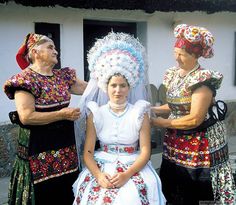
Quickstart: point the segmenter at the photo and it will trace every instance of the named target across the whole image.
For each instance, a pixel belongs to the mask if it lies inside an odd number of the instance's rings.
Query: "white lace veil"
[[[75,134],[78,153],[80,157],[82,152],[85,138],[86,118],[88,111],[85,106],[89,101],[93,101],[97,102],[99,106],[106,104],[109,100],[106,91],[108,79],[116,73],[120,73],[126,77],[131,87],[128,98],[128,102],[132,104],[141,99],[151,102],[151,96],[148,77],[148,69],[147,58],[145,50],[139,41],[139,40],[128,34],[124,33],[117,33],[111,32],[102,39],[98,39],[95,44],[90,50],[87,57],[89,65],[90,77],[87,87],[82,96],[79,105],[81,112],[81,118],[75,122]]]

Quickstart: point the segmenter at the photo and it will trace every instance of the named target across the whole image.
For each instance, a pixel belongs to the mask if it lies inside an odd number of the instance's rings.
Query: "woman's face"
[[[178,48],[174,48],[174,50],[175,58],[177,62],[179,67],[185,70],[190,70],[197,64],[197,60],[199,60],[193,55],[192,55],[185,51],[185,49]]]
[[[111,102],[118,104],[122,104],[126,102],[127,101],[127,97],[129,92],[129,86],[127,80],[121,75],[115,75],[111,77],[108,83],[108,95]]]
[[[46,42],[40,45],[35,49],[37,54],[37,58],[41,61],[45,63],[47,65],[54,65],[58,62],[57,58],[58,52],[56,50],[54,43],[51,41],[47,41],[49,42]]]

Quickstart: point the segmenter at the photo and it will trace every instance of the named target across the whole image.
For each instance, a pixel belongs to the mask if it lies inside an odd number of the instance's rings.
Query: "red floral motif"
[[[60,170],[60,164],[58,162],[54,162],[53,165],[53,169],[58,170]]]
[[[64,155],[64,153],[65,153],[63,149],[60,149],[59,153],[62,155]]]
[[[179,160],[180,159],[185,161],[186,159],[186,155],[185,154],[181,154],[180,152],[179,156]]]
[[[66,159],[62,161],[63,168],[68,169],[70,165],[70,161]]]
[[[99,192],[101,188],[100,186],[95,186],[97,187],[93,187],[93,191],[95,192]]]
[[[76,199],[76,203],[79,204],[80,204],[81,200],[80,197],[77,197]]]
[[[90,181],[90,177],[88,176],[86,176],[84,180],[86,182]]]
[[[177,148],[181,147],[182,143],[186,140],[185,139],[180,137],[176,139],[175,144],[176,149]]]
[[[111,203],[112,201],[110,197],[104,197],[103,200],[104,203]]]
[[[124,172],[124,169],[121,167],[117,167],[117,172]]]
[[[76,157],[76,153],[74,152],[70,152],[69,154],[69,158],[72,159]]]
[[[198,161],[198,157],[196,156],[193,157],[193,162],[197,163],[196,162]]]
[[[39,162],[40,164],[39,160],[35,159],[37,160],[31,161],[30,162],[30,166],[33,173],[36,173],[39,168]]]
[[[78,162],[75,145],[70,147],[64,148],[56,151],[54,150],[38,154],[39,155],[32,156],[28,159],[30,159],[30,167],[32,171],[34,180],[36,181],[40,180],[41,181],[45,180],[49,177],[53,177],[55,175],[59,174],[63,174],[68,171],[70,170],[74,170],[78,167]],[[71,159],[70,156],[75,156]],[[58,153],[60,154],[55,154]]]
[[[179,146],[181,150],[185,150],[186,151],[190,150],[189,144],[187,140],[183,140],[183,141]]]
[[[46,162],[49,163],[53,162],[54,158],[52,155],[46,155],[45,158]]]
[[[134,147],[125,147],[124,150],[125,152],[132,153],[135,151]]]
[[[146,196],[147,192],[146,189],[141,189],[143,190],[140,190],[142,194],[142,195]]]
[[[70,148],[69,147],[65,147],[67,148],[64,148],[64,151],[68,153],[70,152]]]
[[[104,151],[107,152],[108,152],[108,146],[106,145],[104,145]]]
[[[132,176],[138,176],[140,174],[137,172]]]
[[[189,146],[191,150],[196,151],[198,150],[200,142],[198,139],[194,138],[192,138],[189,142]]]

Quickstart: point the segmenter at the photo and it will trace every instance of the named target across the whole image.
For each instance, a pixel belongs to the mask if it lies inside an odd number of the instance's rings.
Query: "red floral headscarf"
[[[202,27],[193,26],[189,26],[185,24],[179,24],[174,30],[174,34],[177,39],[175,43],[175,47],[185,49],[188,53],[193,54],[194,54],[198,57],[210,58],[214,55],[213,53],[213,49],[212,47],[214,42],[214,38],[212,34],[206,29]]]
[[[29,66],[30,64],[30,62],[28,58],[28,54],[30,50],[42,40],[51,41],[47,36],[42,35],[33,33],[29,33],[25,38],[24,42],[19,49],[16,55],[16,60],[21,69],[23,70]]]

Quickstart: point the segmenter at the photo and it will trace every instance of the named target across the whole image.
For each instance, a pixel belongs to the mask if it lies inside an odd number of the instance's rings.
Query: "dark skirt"
[[[162,163],[160,171],[160,177],[162,182],[162,186],[163,192],[166,198],[168,203],[172,205],[199,205],[201,200],[203,202],[209,201],[214,202],[214,198],[212,189],[212,185],[210,175],[210,170],[206,168],[198,169],[194,170],[179,166],[165,159],[162,159]]]
[[[162,183],[164,195],[166,196],[168,202],[173,205],[194,205],[210,203],[211,204],[226,204],[231,205],[235,204],[236,197],[235,194],[235,187],[232,172],[228,158],[228,147],[225,138],[225,133],[224,124],[220,121],[209,127],[209,128],[197,131],[186,131],[171,129],[167,129],[164,141],[163,152],[163,159],[160,171],[160,176]]]
[[[47,180],[43,182],[34,185],[35,197],[35,204],[38,205],[53,205],[51,204],[60,205],[72,205],[73,201],[74,201],[74,197],[72,189],[72,186],[76,179],[77,179],[79,172],[72,172],[74,173],[64,175],[62,176]]]
[[[9,204],[14,205],[29,205],[34,204],[38,205],[57,204],[68,205],[73,203],[73,198],[72,186],[78,175],[78,161],[75,144],[74,125],[72,121],[58,121],[60,122],[53,123],[43,126],[36,126],[20,127],[18,139],[18,150],[11,178],[9,190]]]

